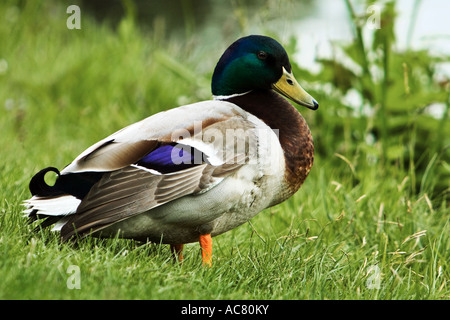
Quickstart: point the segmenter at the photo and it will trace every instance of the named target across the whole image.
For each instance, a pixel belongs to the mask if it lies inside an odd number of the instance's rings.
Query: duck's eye
[[[257,53],[257,57],[261,60],[265,60],[267,58],[268,54],[264,51],[260,51]]]

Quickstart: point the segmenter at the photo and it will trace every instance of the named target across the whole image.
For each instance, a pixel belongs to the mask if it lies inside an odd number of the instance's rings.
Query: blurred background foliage
[[[209,84],[214,66],[223,50],[238,37],[252,33],[260,33],[275,37],[283,44],[292,58],[298,50],[310,50],[295,37],[295,22],[312,13],[312,1],[197,1],[191,0],[157,1],[131,0],[91,1],[87,0],[49,1],[5,0],[0,5],[0,14],[3,22],[0,26],[0,103],[3,112],[1,123],[6,134],[0,142],[3,151],[12,150],[8,145],[15,139],[19,140],[24,150],[32,150],[37,140],[45,140],[50,151],[35,166],[49,165],[57,151],[59,162],[55,166],[63,166],[88,145],[125,125],[159,111],[211,97]],[[292,59],[294,73],[302,84],[320,103],[320,109],[313,113],[301,110],[313,130],[318,159],[334,159],[340,175],[354,175],[354,184],[364,183],[365,169],[377,169],[381,178],[391,175],[403,175],[406,181],[402,188],[408,188],[411,194],[426,194],[437,203],[449,198],[450,180],[450,129],[449,120],[450,88],[449,79],[436,76],[438,67],[450,58],[430,54],[427,50],[397,50],[394,29],[396,22],[395,1],[382,1],[380,28],[368,32],[366,24],[370,14],[354,8],[370,6],[374,1],[346,0],[348,17],[341,22],[353,28],[353,40],[346,43],[333,43],[331,48],[340,54],[316,58],[319,72],[314,72]],[[81,7],[82,30],[68,30],[66,26],[66,9],[71,3]],[[58,142],[62,138],[68,142],[61,146]],[[7,132],[14,132],[15,137],[8,137]],[[314,33],[314,29],[299,32]],[[79,131],[81,120],[84,129]]]

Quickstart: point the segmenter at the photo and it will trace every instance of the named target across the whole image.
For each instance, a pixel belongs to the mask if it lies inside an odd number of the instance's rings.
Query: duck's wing
[[[80,154],[76,159],[61,171],[62,175],[71,173],[88,172],[106,172],[116,170],[135,163],[155,149],[162,143],[172,143],[187,139],[191,144],[195,144],[198,139],[197,135],[203,135],[206,130],[211,131],[215,129],[228,129],[233,121],[245,121],[248,115],[237,106],[228,102],[211,100],[183,106],[158,113],[143,120],[126,127],[118,131],[93,145]],[[216,124],[225,121],[229,123],[222,126]],[[202,148],[209,149],[207,145],[201,145]],[[247,127],[243,122],[241,126]]]
[[[158,206],[190,194],[196,194],[205,192],[219,183],[226,177],[242,166],[242,164],[224,165],[216,167],[206,164],[196,166],[173,173],[157,174],[139,166],[130,166],[104,175],[102,179],[94,186],[80,205],[75,214],[67,217],[61,231],[61,236],[65,241],[75,235],[82,236],[101,230],[111,225]]]
[[[252,151],[251,144],[255,143],[255,124],[248,120],[245,112],[233,105],[225,102],[212,101],[178,108],[153,116],[121,130],[86,150],[61,172],[62,175],[77,174],[88,171],[104,172],[100,180],[94,184],[87,194],[82,200],[75,213],[64,218],[64,223],[61,228],[62,239],[69,239],[75,235],[82,236],[101,230],[113,224],[149,210],[155,207],[190,194],[204,193],[218,184],[226,177],[232,174],[248,162]]]

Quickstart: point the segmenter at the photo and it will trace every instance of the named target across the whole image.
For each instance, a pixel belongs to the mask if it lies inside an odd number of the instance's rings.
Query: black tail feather
[[[32,177],[29,184],[29,189],[32,195],[35,196],[48,198],[57,197],[63,195],[71,195],[82,200],[86,195],[94,184],[102,177],[103,173],[99,172],[89,172],[65,174],[61,175],[58,169],[53,167],[48,167],[41,170]],[[41,214],[35,209],[28,214],[28,224],[32,224],[37,221],[41,221],[39,225],[35,227],[34,231],[37,231],[42,228],[46,228],[58,222],[63,217],[59,216],[52,216]],[[45,182],[45,175],[49,172],[53,172],[57,174],[57,178],[53,187]]]
[[[47,184],[44,179],[45,174],[51,171],[56,173],[60,178],[60,173],[58,169],[53,167],[48,167],[43,169],[34,175],[30,182],[29,187],[30,192],[34,196],[54,196],[62,194],[62,192],[53,186]]]
[[[61,175],[58,169],[53,167],[48,167],[43,169],[34,175],[29,184],[29,189],[33,196],[49,197],[58,196],[65,194],[69,194],[79,199],[83,199],[94,184],[98,182],[104,173],[102,172],[87,172],[64,174]],[[55,172],[58,176],[54,185],[50,186],[45,182],[44,177],[49,172]]]

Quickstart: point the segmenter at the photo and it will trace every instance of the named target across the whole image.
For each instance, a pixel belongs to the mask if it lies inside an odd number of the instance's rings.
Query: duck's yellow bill
[[[277,82],[272,85],[273,89],[279,93],[295,102],[308,108],[314,110],[318,109],[319,105],[317,101],[309,94],[302,88],[295,78],[292,73],[287,72],[287,71],[283,66],[283,73],[281,77]]]

